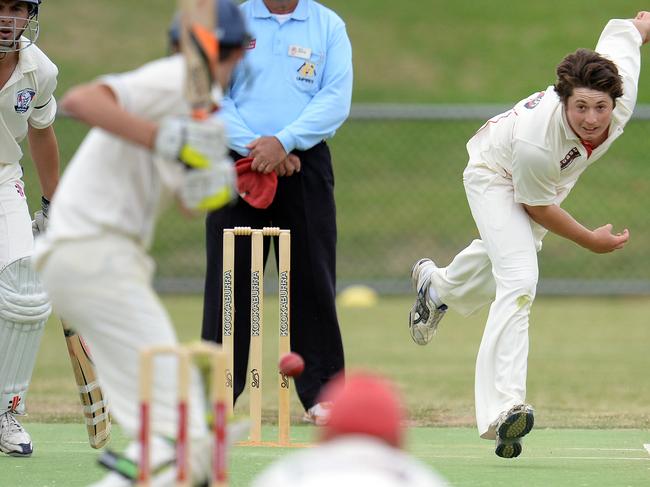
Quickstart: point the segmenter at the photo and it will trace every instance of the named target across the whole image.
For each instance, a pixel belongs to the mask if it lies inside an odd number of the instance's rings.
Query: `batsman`
[[[92,82],[72,88],[61,100],[61,108],[68,114],[93,127],[70,162],[52,202],[48,232],[36,244],[35,263],[55,309],[65,322],[83,336],[93,354],[100,385],[110,399],[111,415],[132,440],[123,454],[101,455],[100,461],[109,471],[96,487],[124,487],[133,485],[138,475],[138,361],[141,348],[157,345],[177,345],[177,338],[169,317],[152,287],[153,263],[148,253],[157,217],[167,205],[175,201],[184,209],[192,211],[219,208],[236,196],[234,165],[227,155],[224,123],[213,112],[249,40],[243,17],[231,0],[183,0],[184,52],[148,63],[135,71],[104,76]],[[151,427],[151,462],[154,487],[175,485],[175,444],[178,419],[176,404],[176,364],[170,356],[157,361]],[[210,472],[210,444],[199,377],[195,369],[192,380],[189,434],[192,442],[192,469],[196,485],[206,481]]]
[[[50,313],[50,303],[30,263],[34,242],[33,234],[43,230],[47,219],[48,205],[58,183],[59,161],[57,140],[53,128],[57,104],[53,95],[57,82],[58,69],[35,44],[39,33],[39,0],[0,0],[0,342],[0,451],[13,456],[31,456],[33,449],[31,437],[16,418],[25,413],[25,400],[44,327]],[[42,209],[38,211],[33,223],[28,208],[21,164],[23,154],[20,143],[27,139],[42,191]]]
[[[579,49],[565,57],[557,67],[555,84],[517,103],[514,108],[489,120],[468,142],[469,162],[464,172],[464,185],[471,210],[481,237],[459,253],[447,267],[438,267],[430,258],[421,259],[413,266],[411,277],[417,296],[409,318],[411,337],[420,345],[428,344],[448,307],[466,315],[491,302],[491,306],[477,358],[475,378],[476,421],[481,438],[496,440],[495,454],[505,458],[517,457],[522,451],[521,438],[530,432],[534,423],[534,410],[526,401],[529,315],[536,293],[538,274],[537,253],[541,250],[543,236],[550,231],[594,253],[607,253],[622,249],[630,238],[629,230],[616,231],[610,223],[591,229],[580,223],[560,206],[584,171],[598,161],[621,135],[635,108],[641,61],[640,47],[648,42],[650,34],[650,13],[642,11],[633,19],[616,19],[609,21],[602,32],[595,49]]]

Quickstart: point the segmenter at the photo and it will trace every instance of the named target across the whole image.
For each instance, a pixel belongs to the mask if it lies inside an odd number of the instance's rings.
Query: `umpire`
[[[230,92],[223,102],[220,114],[228,129],[229,145],[236,160],[245,156],[252,158],[251,170],[278,176],[277,192],[267,208],[257,208],[240,198],[236,204],[208,215],[206,222],[207,263],[202,338],[221,342],[221,315],[222,241],[223,229],[238,226],[262,227],[274,226],[291,230],[291,348],[305,359],[306,369],[296,381],[297,392],[305,411],[305,419],[320,426],[328,421],[327,405],[315,403],[321,387],[344,367],[343,346],[335,307],[336,225],[333,172],[329,148],[324,141],[332,136],[349,115],[353,78],[351,47],[344,23],[333,11],[312,0],[248,0],[240,6],[254,37],[248,45],[245,70],[240,68],[234,74]],[[235,400],[245,388],[250,336],[250,237],[237,237],[235,252],[235,293],[234,394]],[[265,237],[264,254],[265,263],[270,249],[270,239]],[[277,262],[277,241],[274,245]]]

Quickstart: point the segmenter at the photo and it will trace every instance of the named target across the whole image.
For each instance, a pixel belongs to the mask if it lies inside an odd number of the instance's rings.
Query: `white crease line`
[[[557,450],[561,450],[584,451],[645,451],[644,449],[620,448],[596,448],[594,447],[590,448],[568,447],[566,448],[554,448]],[[645,445],[650,448],[650,443],[649,445]]]
[[[650,454],[650,444],[645,444],[643,445],[646,451]]]
[[[646,457],[603,457],[597,456],[591,457],[569,456],[528,456],[521,459],[522,461],[527,460],[593,460],[632,461],[650,461],[650,458]],[[481,456],[463,456],[441,455],[418,455],[419,458],[450,459],[481,459]]]
[[[551,459],[574,460],[601,460],[624,461],[650,461],[650,458],[642,457],[643,458],[635,457],[577,457],[569,456],[567,457],[532,457],[528,458],[529,460],[542,459]]]

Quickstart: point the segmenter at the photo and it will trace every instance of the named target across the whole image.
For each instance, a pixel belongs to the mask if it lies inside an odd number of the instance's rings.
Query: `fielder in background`
[[[578,222],[560,206],[583,172],[603,155],[621,134],[635,107],[640,67],[640,46],[647,42],[650,31],[650,12],[640,12],[635,19],[610,21],[603,30],[595,50],[580,49],[566,56],[558,66],[556,83],[520,102],[512,109],[488,121],[467,144],[469,163],[464,173],[464,184],[470,207],[481,237],[457,255],[447,267],[439,268],[431,259],[420,259],[413,267],[411,277],[417,296],[409,320],[411,335],[416,343],[424,346],[431,339],[448,306],[466,315],[492,302],[476,362],[475,393],[477,426],[482,439],[496,439],[495,454],[509,459],[522,453],[521,438],[533,429],[534,409],[525,403],[527,370],[529,317],[538,279],[537,253],[541,250],[543,236],[550,231],[596,253],[607,253],[623,248],[630,236],[627,230],[615,234],[611,223],[592,230]]]
[[[207,267],[202,338],[221,342],[222,294],[222,251],[223,229],[241,226],[256,228],[274,226],[291,230],[291,349],[303,356],[306,366],[304,373],[296,380],[296,390],[304,408],[306,420],[320,425],[327,420],[327,407],[315,401],[322,386],[344,367],[343,347],[335,305],[336,229],[333,171],[329,149],[324,140],[332,136],[349,115],[353,77],[351,47],[343,21],[332,11],[312,0],[250,0],[240,5],[254,37],[247,46],[246,69],[240,68],[234,73],[232,87],[222,106],[222,115],[226,123],[230,148],[235,159],[247,156],[252,158],[251,170],[267,174],[278,173],[277,191],[270,205],[253,206],[241,198],[234,205],[209,214],[206,223]],[[235,280],[234,394],[235,400],[245,387],[250,335],[250,279],[251,259],[249,238],[239,238],[235,244]],[[264,250],[264,261],[268,256],[270,243],[267,237]]]
[[[404,410],[401,400],[393,384],[383,377],[369,373],[356,371],[348,373],[346,378],[340,375],[335,378],[323,389],[320,401],[332,403],[330,421],[319,431],[321,442],[317,447],[287,456],[262,472],[253,483],[252,487],[300,487],[335,486],[340,487],[359,486],[394,487],[443,487],[448,484],[426,466],[403,451],[406,432]]]
[[[54,308],[67,323],[82,335],[92,350],[99,381],[111,401],[111,413],[127,436],[133,439],[123,455],[105,454],[99,460],[111,470],[96,486],[117,487],[133,485],[137,472],[139,411],[138,406],[138,352],[146,346],[178,344],[175,331],[151,284],[154,265],[148,254],[157,217],[167,203],[176,198],[186,209],[201,208],[207,203],[225,204],[222,194],[234,194],[234,168],[227,154],[223,122],[216,115],[202,122],[189,118],[190,107],[184,96],[186,64],[182,55],[177,54],[145,65],[131,72],[105,76],[89,84],[74,87],[62,98],[61,107],[65,112],[93,127],[70,162],[52,202],[50,224],[44,237],[36,245],[35,264],[50,295]],[[174,441],[177,425],[175,360],[166,356],[156,363],[152,417],[151,463],[154,473],[153,486],[174,486]],[[221,88],[228,85],[232,70],[242,57],[249,38],[244,20],[238,8],[228,0],[217,0],[218,26],[207,43],[205,52],[216,51],[218,41],[220,55],[214,66],[213,104],[221,97]],[[194,369],[191,386],[190,435],[193,453],[191,469],[196,483],[206,482],[210,471],[210,443],[199,376]]]
[[[30,262],[34,241],[33,234],[43,231],[47,220],[49,202],[55,190],[59,175],[59,158],[57,141],[53,128],[57,106],[53,93],[57,84],[58,69],[35,44],[39,31],[38,17],[40,0],[0,0],[0,196],[0,451],[15,456],[30,456],[33,450],[31,438],[14,416],[25,414],[25,400],[44,327],[50,313],[50,305]],[[20,161],[23,155],[20,144],[26,136],[42,190],[42,209],[36,213],[33,224],[27,205]]]

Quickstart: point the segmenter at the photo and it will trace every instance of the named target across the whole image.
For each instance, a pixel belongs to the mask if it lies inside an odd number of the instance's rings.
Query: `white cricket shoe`
[[[0,450],[9,455],[19,457],[30,457],[33,451],[33,447],[30,435],[26,431],[11,412],[8,411],[0,415]]]
[[[534,423],[534,409],[528,404],[519,404],[502,413],[496,423],[496,439],[495,454],[500,457],[505,458],[515,458],[521,454],[522,450],[521,438],[527,434],[532,430]]]
[[[312,424],[316,426],[326,426],[329,422],[330,417],[331,413],[332,403],[330,402],[321,402],[316,404],[304,412],[303,419],[304,422]]]
[[[409,314],[409,328],[411,336],[415,343],[419,345],[424,345],[428,344],[435,334],[439,323],[447,310],[447,305],[437,300],[432,299],[430,294],[431,276],[437,267],[431,259],[424,258],[417,261],[414,265],[411,272],[411,280],[413,287],[417,294],[415,302]]]

